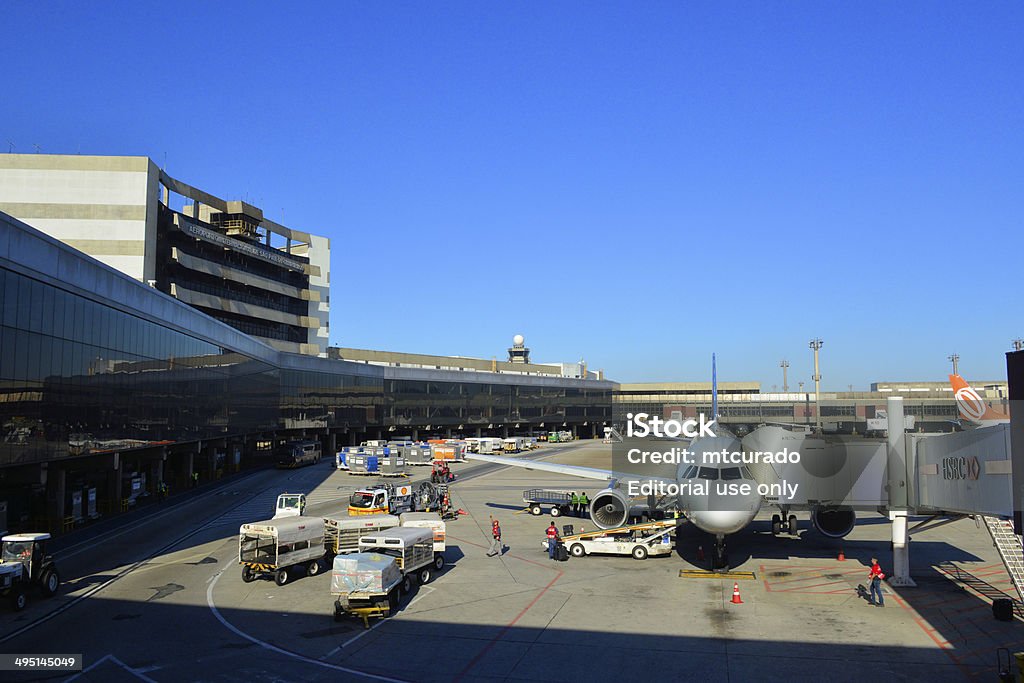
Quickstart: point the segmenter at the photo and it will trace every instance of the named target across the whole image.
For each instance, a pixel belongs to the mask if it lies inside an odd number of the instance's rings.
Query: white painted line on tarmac
[[[138,669],[130,667],[112,654],[108,654],[80,672],[65,680],[65,683],[70,683],[109,660],[139,679],[148,683],[157,683],[152,679],[144,674],[148,672],[161,667],[148,667],[145,669]]]
[[[207,590],[207,604],[214,616],[223,626],[237,635],[267,650],[293,658],[306,663],[358,676],[390,683],[409,683],[402,680],[361,671],[333,664],[292,652],[263,641],[240,630],[225,619],[216,607],[213,597],[213,591],[219,579],[225,570],[222,569],[212,577]]]
[[[360,632],[323,657],[326,658],[332,656],[342,649],[348,646],[378,627],[384,624],[386,620],[382,619],[371,627]],[[422,587],[417,595],[404,609],[410,609],[420,598],[424,597],[435,589],[428,587]]]

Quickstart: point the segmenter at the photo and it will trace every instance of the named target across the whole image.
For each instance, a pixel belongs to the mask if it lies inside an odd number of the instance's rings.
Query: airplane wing
[[[626,480],[662,482],[673,485],[677,483],[674,478],[658,477],[593,468],[540,461],[523,460],[515,458],[482,454],[470,453],[465,456],[468,460],[476,460],[531,470],[542,471],[607,481]]]

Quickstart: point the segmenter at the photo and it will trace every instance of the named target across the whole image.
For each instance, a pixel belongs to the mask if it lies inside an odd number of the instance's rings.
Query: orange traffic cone
[[[468,512],[463,509],[460,508],[457,513],[459,515],[468,515]]]
[[[837,560],[840,561],[845,561],[845,555],[842,549],[840,549]]]
[[[738,587],[738,583],[734,583],[734,588],[733,595],[731,600],[732,604],[743,604]]]
[[[697,556],[696,556],[698,561],[702,561],[705,559],[704,554],[702,547],[703,546],[698,546],[697,552]]]

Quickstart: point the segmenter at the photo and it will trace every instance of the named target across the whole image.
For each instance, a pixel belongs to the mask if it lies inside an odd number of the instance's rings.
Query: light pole
[[[821,377],[819,363],[819,352],[824,342],[819,338],[814,338],[809,343],[809,348],[813,349],[814,357],[814,374],[812,377],[815,383],[815,415],[816,429],[820,434],[821,428],[820,401],[820,381]]]
[[[947,357],[950,362],[951,360],[952,364],[953,375],[958,375],[958,368],[959,354],[954,353]]]
[[[783,373],[783,393],[788,393],[787,370],[790,365],[787,360],[783,359],[780,363]]]

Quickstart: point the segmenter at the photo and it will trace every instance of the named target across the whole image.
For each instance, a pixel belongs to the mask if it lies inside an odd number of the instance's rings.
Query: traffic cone
[[[697,551],[697,560],[702,562],[705,558],[702,546],[699,545]]]
[[[459,515],[468,515],[468,512],[463,509],[460,508],[457,513]]]
[[[842,549],[840,549],[837,560],[840,561],[845,561],[845,555]]]
[[[740,594],[738,586],[738,581],[734,585],[734,589],[732,598],[731,603],[734,604],[743,604]]]

